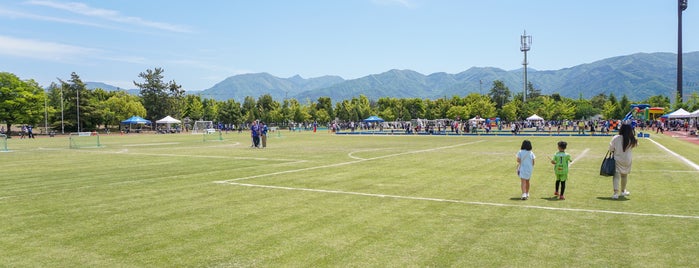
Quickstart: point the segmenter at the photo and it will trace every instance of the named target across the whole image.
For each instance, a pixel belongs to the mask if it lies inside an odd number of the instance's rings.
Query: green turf
[[[630,197],[611,201],[611,178],[596,175],[610,137],[365,136],[333,135],[326,132],[271,132],[266,149],[251,149],[249,133],[222,133],[223,141],[203,142],[201,135],[180,134],[160,135],[101,135],[99,148],[69,149],[68,137],[7,140],[9,152],[0,153],[0,267],[416,267],[573,267],[698,267],[699,235],[699,172],[644,138],[634,152],[634,165],[629,184]],[[556,152],[556,141],[566,139],[573,159],[565,202],[552,199],[554,184],[552,168],[545,157]],[[520,201],[519,180],[515,172],[515,154],[524,138],[532,141],[537,158],[529,201]],[[662,135],[652,135],[652,139],[699,165],[699,146]]]

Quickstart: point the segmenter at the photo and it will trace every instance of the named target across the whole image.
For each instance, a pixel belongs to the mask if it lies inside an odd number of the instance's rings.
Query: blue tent
[[[385,121],[381,118],[377,116],[371,116],[363,120],[365,122],[383,122]]]
[[[130,118],[122,121],[120,122],[123,124],[130,124],[128,125],[135,124],[149,124],[152,122],[139,116],[135,116],[135,115]]]

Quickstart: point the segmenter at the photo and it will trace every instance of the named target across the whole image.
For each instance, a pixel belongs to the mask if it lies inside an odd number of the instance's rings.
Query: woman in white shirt
[[[612,138],[609,145],[609,150],[614,153],[614,157],[616,164],[616,171],[613,177],[613,185],[614,193],[611,199],[618,199],[620,195],[625,197],[631,193],[627,191],[628,174],[631,172],[632,160],[632,149],[637,146],[637,140],[635,136],[635,132],[631,125],[625,124],[620,126],[619,134]],[[620,181],[621,183],[621,193],[619,186]]]

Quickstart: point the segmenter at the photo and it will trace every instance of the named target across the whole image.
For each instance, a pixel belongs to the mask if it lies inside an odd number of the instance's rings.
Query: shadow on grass
[[[553,196],[549,197],[545,197],[541,198],[542,200],[553,201],[561,201],[563,200],[558,200],[560,199],[556,196]]]
[[[615,201],[627,201],[631,200],[625,197],[621,196],[617,199],[613,199],[610,197],[597,197],[598,200]]]

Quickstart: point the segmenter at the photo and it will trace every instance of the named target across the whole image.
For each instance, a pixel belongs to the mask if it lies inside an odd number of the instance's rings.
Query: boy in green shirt
[[[554,195],[558,197],[559,200],[565,200],[564,194],[566,186],[566,182],[568,175],[568,163],[572,161],[571,156],[565,152],[567,146],[567,142],[561,141],[557,143],[559,151],[551,158],[551,162],[554,166],[554,171],[556,178],[555,191]],[[560,188],[560,196],[559,193],[559,186]]]

